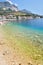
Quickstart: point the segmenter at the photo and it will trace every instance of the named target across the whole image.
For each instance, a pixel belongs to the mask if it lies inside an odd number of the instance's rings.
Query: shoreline
[[[23,21],[27,20],[31,20],[40,19],[38,18],[33,19],[35,18],[31,19],[0,19],[0,25],[1,25],[8,22],[13,22],[11,21],[15,22],[13,21],[19,21],[19,22],[23,20]]]

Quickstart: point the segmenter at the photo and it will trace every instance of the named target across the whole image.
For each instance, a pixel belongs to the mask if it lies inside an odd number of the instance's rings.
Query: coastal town
[[[16,5],[12,4],[8,1],[4,2],[0,2],[0,21],[11,21],[19,20],[23,20],[32,19],[43,18],[43,16],[35,14],[32,13],[27,11],[26,9],[21,10],[20,11]],[[1,23],[2,23],[3,22],[1,22]]]

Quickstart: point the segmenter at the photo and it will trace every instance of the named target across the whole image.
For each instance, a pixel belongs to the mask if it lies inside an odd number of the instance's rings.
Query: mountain
[[[16,5],[12,4],[11,3],[11,2],[6,1],[4,2],[0,2],[0,14],[4,14],[2,13],[6,14],[5,13],[13,14],[22,16],[26,15],[24,16],[32,16],[33,18],[40,17],[42,18],[43,16],[41,16],[37,14],[32,13],[32,12],[25,9],[21,10],[18,10],[18,7]],[[11,13],[9,13],[9,12],[10,12]]]
[[[32,15],[34,15],[32,12],[25,9],[21,10],[21,12],[31,16]]]
[[[20,11],[22,11],[22,12],[26,13],[30,13],[32,12],[25,9],[24,9]]]
[[[10,9],[14,11],[18,11],[18,7],[13,4],[12,4],[7,1],[5,2],[0,2],[0,10],[3,9],[1,10],[6,10]]]

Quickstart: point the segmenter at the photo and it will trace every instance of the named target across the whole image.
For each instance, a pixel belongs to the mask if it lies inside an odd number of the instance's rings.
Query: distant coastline
[[[32,12],[25,10],[27,9],[19,10],[18,7],[6,1],[4,2],[0,2],[0,22],[7,22],[11,21],[22,20],[35,19],[39,18],[37,19],[42,18],[43,18],[43,16],[37,14],[31,13]],[[5,7],[5,5],[6,5],[6,6]],[[3,23],[1,23],[1,24],[2,24]]]

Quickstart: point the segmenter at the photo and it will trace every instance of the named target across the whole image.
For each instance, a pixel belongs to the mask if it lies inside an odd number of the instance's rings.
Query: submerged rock
[[[29,62],[28,65],[33,65],[33,64]]]
[[[18,64],[21,65],[21,63]]]

